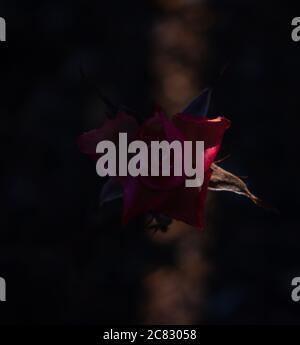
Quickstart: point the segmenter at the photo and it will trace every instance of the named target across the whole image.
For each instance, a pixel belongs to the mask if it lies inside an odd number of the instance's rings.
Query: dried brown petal
[[[250,192],[246,184],[238,177],[222,168],[215,164],[212,164],[211,168],[213,172],[211,178],[209,182],[209,190],[216,191],[227,191],[246,196],[256,204],[259,206],[275,211],[277,211],[272,207],[271,207]]]

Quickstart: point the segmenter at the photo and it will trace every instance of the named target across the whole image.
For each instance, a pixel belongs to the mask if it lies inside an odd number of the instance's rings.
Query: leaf
[[[238,177],[215,164],[212,164],[211,168],[213,172],[209,184],[209,190],[216,191],[227,191],[246,196],[251,200],[257,205],[270,210],[277,211],[272,207],[268,205],[250,192],[246,184]]]
[[[105,203],[121,198],[122,198],[123,194],[122,186],[121,185],[117,178],[112,177],[111,176],[107,182],[106,182],[102,188],[100,195],[100,206],[101,206]]]
[[[193,115],[199,117],[206,117],[208,112],[211,98],[212,91],[210,88],[206,88],[203,92],[190,103],[181,113]]]

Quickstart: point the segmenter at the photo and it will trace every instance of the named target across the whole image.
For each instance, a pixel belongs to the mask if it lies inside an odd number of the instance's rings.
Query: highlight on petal
[[[195,117],[187,114],[176,114],[173,118],[173,122],[178,129],[184,134],[187,139],[192,141],[201,140],[205,141],[205,147],[209,148],[215,146],[221,142],[223,137],[224,132],[230,127],[230,121],[224,117],[217,117],[212,119]]]

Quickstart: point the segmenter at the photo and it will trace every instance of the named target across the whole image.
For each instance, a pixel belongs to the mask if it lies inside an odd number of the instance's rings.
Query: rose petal
[[[159,191],[149,188],[138,179],[130,176],[120,178],[123,188],[123,213],[122,220],[125,225],[132,219],[147,212],[158,211],[166,201],[168,195],[168,191]]]
[[[138,216],[149,212],[154,213],[161,213],[167,216],[184,222],[200,229],[203,228],[204,208],[207,193],[208,185],[211,174],[211,169],[205,175],[204,182],[200,190],[197,188],[186,188],[184,185],[178,188],[166,191],[158,191],[148,188],[137,179],[131,177],[123,178],[122,181],[124,197],[123,206],[123,223],[126,224],[132,219]]]
[[[124,112],[119,112],[115,118],[106,120],[105,124],[101,127],[82,134],[78,139],[78,145],[81,152],[88,155],[94,159],[98,159],[100,154],[96,154],[96,147],[99,142],[105,140],[109,140],[113,142],[118,146],[118,138],[120,132],[127,133],[128,137],[128,141],[132,140],[136,134],[138,129],[138,125],[135,119],[131,116]]]
[[[185,114],[178,114],[173,117],[173,121],[176,126],[185,136],[187,140],[196,141],[204,141],[205,153],[205,161],[204,168],[206,172],[208,170],[215,159],[220,147],[224,133],[230,126],[230,121],[223,117],[218,117],[214,119],[200,118]]]
[[[149,148],[148,152],[150,153],[150,147],[152,141],[163,141],[171,142],[176,140],[183,143],[184,137],[179,129],[176,128],[170,119],[168,119],[164,112],[158,107],[154,115],[154,116],[144,123],[140,130],[138,135],[139,139],[147,143]],[[138,176],[142,183],[151,188],[161,190],[167,190],[178,186],[184,183],[185,176],[176,176],[172,175],[172,167],[174,167],[171,159],[171,166],[170,168],[171,176]]]

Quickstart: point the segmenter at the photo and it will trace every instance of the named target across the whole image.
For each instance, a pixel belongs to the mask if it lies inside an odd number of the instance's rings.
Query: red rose
[[[203,221],[204,207],[209,181],[212,173],[211,166],[219,150],[225,130],[230,127],[230,121],[223,117],[218,117],[214,119],[210,119],[203,117],[197,117],[184,113],[176,114],[170,121],[161,110],[157,110],[153,117],[152,117],[139,127],[134,118],[124,112],[118,113],[115,119],[107,121],[101,128],[91,131],[80,136],[79,143],[80,150],[94,158],[97,158],[96,149],[98,142],[105,140],[117,141],[119,132],[127,132],[129,142],[136,139],[148,142],[155,140],[166,140],[170,142],[174,140],[204,141],[204,169],[205,175],[203,185],[199,188],[185,188],[185,176],[161,176],[157,177],[147,176],[131,177],[133,176],[118,177],[123,189],[123,224],[137,216],[148,212],[162,214],[199,228],[203,228]]]

